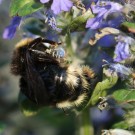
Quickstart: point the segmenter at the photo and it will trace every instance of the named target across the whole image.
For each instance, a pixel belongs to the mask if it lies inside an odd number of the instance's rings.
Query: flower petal
[[[115,53],[116,54],[116,58],[114,58],[115,63],[116,62],[119,62],[126,59],[130,57],[130,53],[129,44],[123,42],[119,42],[116,46],[114,54]]]
[[[62,11],[69,11],[72,6],[73,6],[73,2],[72,2],[69,0],[53,0],[53,2],[51,6],[52,11],[53,9],[54,14],[58,14]]]
[[[17,28],[19,25],[21,21],[21,17],[17,16],[16,16],[12,18],[10,25],[6,27],[3,34],[3,38],[6,39],[12,39],[14,36],[16,32]]]
[[[3,0],[0,0],[0,4],[1,4]]]
[[[109,25],[108,23],[108,21],[104,21],[107,16],[111,13],[117,11],[117,12],[121,10],[122,9],[122,5],[119,4],[115,2],[105,1],[98,1],[96,5],[92,5],[91,8],[93,13],[96,14],[95,18],[93,19],[95,19],[93,24],[91,26],[91,22],[89,19],[86,24],[86,28],[90,27],[92,29],[96,29],[106,27]],[[111,25],[115,27],[116,27],[115,23],[119,23],[117,18],[115,21],[113,21],[109,22],[110,24]],[[120,22],[121,24],[121,21]]]
[[[49,2],[49,0],[40,0],[41,3],[45,3]]]

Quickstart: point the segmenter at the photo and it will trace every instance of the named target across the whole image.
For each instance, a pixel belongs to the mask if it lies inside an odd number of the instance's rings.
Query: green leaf
[[[69,12],[64,13],[66,12],[62,12],[59,16],[58,14],[57,21],[57,26],[60,28],[64,29],[66,26],[67,28],[67,26],[73,19],[73,14],[72,10]]]
[[[133,131],[135,131],[135,90],[125,89],[118,89],[116,90],[112,93],[112,94],[115,99],[119,102],[119,106],[125,111],[124,116],[123,115],[124,120],[118,123],[113,126],[115,128],[120,128],[127,129]]]
[[[115,99],[116,100],[117,100],[119,107],[121,107],[125,112],[125,116],[124,117],[128,119],[129,119],[129,116],[132,117],[132,114],[135,115],[135,96],[135,90],[130,90],[126,89],[128,90],[123,89],[119,89],[113,92],[115,93],[112,94]],[[134,112],[133,114],[132,112],[133,112]],[[134,120],[135,122],[135,119]]]
[[[125,89],[117,89],[119,90],[115,90],[112,95],[113,95],[113,96],[116,100],[120,102],[125,101],[131,100],[129,101],[134,100],[135,100],[135,90]]]
[[[66,46],[67,44],[67,49],[69,53],[69,55],[74,56],[73,47],[72,49],[71,40],[71,33],[69,32],[67,32],[65,40]]]
[[[111,88],[116,84],[118,80],[118,76],[116,75],[108,75],[110,76],[106,76],[104,80],[101,82],[97,83],[97,84],[89,101],[87,105],[88,106],[95,105],[98,101],[100,96],[101,97],[106,97],[107,95],[107,91]]]
[[[30,0],[13,0],[11,1],[10,10],[10,15],[13,16],[17,15],[19,10],[21,10],[19,9],[25,5],[25,4],[29,3]]]
[[[21,107],[21,110],[25,116],[31,116],[36,115],[39,110],[40,107],[36,104],[31,101],[21,92],[19,94],[19,100],[18,98],[20,109]]]
[[[127,121],[122,121],[120,122],[119,122],[113,125],[113,129],[114,128],[127,129],[128,128],[128,124],[124,122],[126,122]]]
[[[135,30],[135,23],[129,22],[125,22],[121,24],[124,25],[126,27],[130,28],[134,28]]]
[[[86,22],[89,18],[93,18],[94,16],[89,9],[87,12],[80,16],[75,18],[69,25],[68,28],[71,32],[74,31],[79,31],[85,29],[85,26]]]
[[[43,4],[36,2],[33,0],[12,0],[11,2],[10,11],[10,15],[13,16],[17,16],[15,15],[21,16],[25,16],[32,13],[37,11],[42,8],[43,8]]]
[[[127,29],[131,32],[135,33],[135,23],[129,22],[124,22],[123,24],[122,22],[122,27],[125,29]]]
[[[58,21],[58,25],[60,28],[64,28],[63,29],[62,33],[66,33],[68,31],[72,32],[77,31],[83,31],[85,28],[86,22],[89,18],[93,18],[94,16],[91,11],[92,10],[88,10],[87,12],[82,15],[79,16],[74,18],[71,18],[71,15],[74,15],[71,13],[64,17],[66,19],[61,18],[60,20],[60,17]],[[67,17],[68,16],[70,17]]]
[[[42,31],[41,30],[42,28],[43,30],[45,25],[40,21],[33,18],[30,18],[25,21],[25,24],[22,25],[24,32],[27,32],[25,33],[29,32],[33,34],[38,35],[44,36],[45,33]]]

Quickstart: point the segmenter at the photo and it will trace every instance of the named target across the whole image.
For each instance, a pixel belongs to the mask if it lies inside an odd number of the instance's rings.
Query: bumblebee
[[[85,100],[87,98],[91,95],[93,87],[95,86],[95,80],[96,76],[93,70],[91,69],[87,66],[76,66],[76,67],[69,64],[67,58],[66,53],[62,46],[61,47],[61,43],[56,43],[56,42],[39,37],[40,38],[32,39],[30,38],[24,39],[17,44],[13,53],[13,55],[11,65],[11,73],[15,75],[19,75],[20,77],[20,91],[29,99],[40,106],[54,106],[63,109],[70,108],[81,105]]]

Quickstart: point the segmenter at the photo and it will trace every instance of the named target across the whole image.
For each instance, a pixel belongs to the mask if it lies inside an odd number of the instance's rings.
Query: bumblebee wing
[[[29,50],[26,53],[26,74],[28,86],[28,93],[27,93],[30,99],[37,103],[38,104],[48,104],[49,102],[49,100],[47,90],[45,86],[44,82],[38,71],[36,69],[34,64],[33,63],[32,59],[30,55]]]
[[[53,63],[57,64],[60,63],[56,60],[57,59],[51,56],[47,56],[44,52],[38,50],[30,49],[29,49],[31,52],[35,54],[35,57],[37,54],[38,61],[40,61],[48,63]]]

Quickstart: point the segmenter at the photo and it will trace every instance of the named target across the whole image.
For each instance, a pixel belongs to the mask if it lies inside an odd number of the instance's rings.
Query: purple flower
[[[57,24],[54,13],[53,14],[52,10],[48,10],[46,13],[46,18],[45,22],[47,22],[50,27],[54,30],[60,32],[61,32],[62,29],[58,28],[57,25]]]
[[[1,4],[3,0],[0,0],[0,4]]]
[[[119,4],[114,2],[106,1],[98,1],[96,5],[92,5],[91,7],[94,14],[97,14],[95,18],[89,19],[86,24],[86,28],[96,29],[100,28],[104,18],[106,18],[108,14],[112,13],[113,12],[120,11],[122,9],[122,5]]]
[[[58,14],[62,11],[69,11],[72,6],[73,6],[73,2],[69,0],[53,0],[53,2],[51,6],[52,11],[53,9],[54,14]],[[50,1],[51,0],[40,0],[41,3],[46,3]]]
[[[103,47],[108,47],[106,48],[113,47],[116,45],[116,40],[114,39],[114,35],[109,34],[102,37],[102,38],[97,41],[97,45]]]
[[[14,17],[13,17],[10,23],[10,25],[6,27],[3,34],[3,38],[6,39],[12,39],[15,35],[17,28],[20,24],[21,20],[21,17],[17,16],[16,16]]]
[[[132,55],[130,53],[129,44],[128,43],[120,42],[116,45],[115,52],[114,53],[116,54],[116,58],[114,58],[115,63],[116,62],[119,62],[128,58]]]
[[[119,77],[121,77],[122,80],[123,78],[123,80],[127,78],[128,76],[132,74],[133,70],[132,72],[132,68],[126,67],[126,66],[119,63],[114,63],[116,62],[110,63],[109,62],[105,60],[103,61],[107,63],[103,65],[103,67],[108,66],[108,70],[111,75],[112,73],[116,72]]]
[[[107,15],[106,19],[105,17],[104,19],[100,25],[100,28],[109,27],[115,28],[119,28],[121,24],[125,21],[125,19],[124,15],[120,12],[112,12],[114,13],[109,13],[111,14]]]
[[[130,45],[135,44],[135,40],[133,38],[126,36],[119,35],[117,38],[118,43],[115,48],[115,52],[114,52],[116,56],[114,59],[115,62],[119,62],[128,58],[131,57]]]

